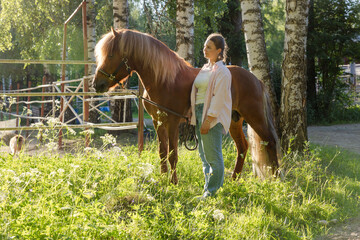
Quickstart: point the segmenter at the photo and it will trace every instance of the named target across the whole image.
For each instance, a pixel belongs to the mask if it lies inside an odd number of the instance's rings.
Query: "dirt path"
[[[308,127],[308,133],[309,141],[315,143],[323,145],[328,145],[341,147],[343,148],[360,154],[360,124],[344,124],[346,125],[322,126],[312,126]]]
[[[310,142],[319,144],[324,145],[337,146],[360,154],[360,124],[347,124],[345,125],[323,126],[312,126],[308,127],[308,136]],[[355,218],[349,219],[343,223],[334,227],[328,235],[317,238],[317,240],[360,240],[360,216]],[[359,161],[360,164],[360,158]]]

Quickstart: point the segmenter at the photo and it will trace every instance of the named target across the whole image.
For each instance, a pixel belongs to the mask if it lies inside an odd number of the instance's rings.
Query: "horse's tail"
[[[254,174],[262,179],[264,179],[278,173],[279,162],[281,158],[280,145],[277,133],[276,132],[274,121],[271,108],[270,100],[268,95],[263,85],[263,108],[265,120],[265,123],[271,133],[273,140],[273,144],[276,152],[276,156],[270,157],[268,150],[266,147],[269,143],[261,139],[260,137],[248,123],[248,136],[253,165],[253,170]]]

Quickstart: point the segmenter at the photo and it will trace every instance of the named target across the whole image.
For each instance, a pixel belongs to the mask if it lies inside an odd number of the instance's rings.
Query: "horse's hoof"
[[[168,173],[168,168],[165,164],[165,166],[161,166],[161,173],[163,174]]]
[[[232,175],[232,180],[236,180],[240,175],[240,173],[235,173],[235,171]]]
[[[171,183],[175,185],[179,184],[178,183],[178,179],[176,175],[175,176],[173,175],[171,179]]]

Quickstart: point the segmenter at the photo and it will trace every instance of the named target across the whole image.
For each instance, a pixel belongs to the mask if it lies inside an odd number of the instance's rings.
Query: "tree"
[[[231,65],[236,65],[245,67],[247,66],[246,49],[244,35],[242,29],[242,21],[240,4],[239,0],[229,0],[227,3],[227,8],[222,17],[217,20],[219,26],[219,30],[226,39],[227,45],[229,46],[227,62],[233,64]]]
[[[309,37],[308,45],[309,67],[309,76],[308,87],[309,105],[312,111],[311,120],[316,121],[324,119],[330,119],[333,111],[334,112],[350,103],[348,95],[343,93],[347,85],[338,78],[341,73],[340,65],[346,63],[346,60],[355,60],[360,58],[360,45],[357,39],[360,34],[360,3],[353,0],[312,0],[313,14],[310,14]]]
[[[86,4],[87,22],[87,35],[88,55],[88,60],[91,61],[95,61],[95,57],[94,53],[96,42],[96,35],[95,20],[96,16],[95,7],[95,0],[86,0]],[[89,65],[89,73],[90,75],[95,73],[96,66],[95,65],[91,65],[90,67]]]
[[[193,0],[177,0],[177,12],[176,19],[177,23],[176,30],[176,45],[177,53],[192,65],[194,64],[194,4]]]
[[[259,0],[241,0],[242,18],[245,38],[247,53],[249,68],[252,73],[259,79],[263,81],[268,91],[271,100],[271,104],[276,121],[276,115],[278,108],[277,101],[271,79],[269,63],[267,55],[262,21],[260,4]]]
[[[301,152],[304,148],[304,143],[307,139],[306,104],[306,46],[308,19],[309,0],[286,0],[286,7],[285,41],[284,46],[284,58],[282,66],[282,90],[280,114],[281,138],[281,145],[283,150],[286,151],[290,146],[293,150]]]
[[[117,29],[127,29],[128,27],[129,10],[128,1],[126,0],[113,0],[113,14],[114,28]]]
[[[110,103],[110,107],[113,119],[118,122],[132,122],[131,100],[125,99],[123,100],[111,100]],[[113,0],[113,15],[114,27],[115,29],[119,29],[128,28],[128,22],[129,14],[128,1],[126,0]],[[114,133],[120,134],[120,131],[115,131]],[[124,87],[127,88],[127,86]]]
[[[270,95],[274,113],[277,110],[276,99],[271,81],[269,64],[266,49],[262,21],[260,4],[259,0],[241,0],[242,17],[247,53],[249,67],[251,72],[259,79],[263,81]],[[253,168],[255,175],[261,178],[267,178],[271,174],[264,173],[263,169],[271,169],[271,164],[266,157],[258,157],[258,159],[253,158]],[[255,152],[260,150],[262,146],[257,146],[254,141],[250,147],[252,156],[256,156]],[[249,133],[249,137],[256,137],[257,134],[250,128],[248,131]]]
[[[86,0],[86,12],[87,20],[86,18],[87,32],[87,40],[88,56],[88,60],[91,61],[95,61],[95,55],[94,53],[96,41],[95,22],[96,15],[95,10],[95,0]],[[89,121],[93,123],[99,123],[100,121],[99,116],[100,116],[98,112],[94,109],[89,111]],[[90,75],[95,74],[96,65],[88,65],[88,74]],[[96,101],[92,101],[91,103],[92,105],[96,105],[99,103]],[[90,89],[92,86],[92,81],[89,81],[88,85],[89,83]],[[91,110],[91,106],[89,106],[90,108]]]

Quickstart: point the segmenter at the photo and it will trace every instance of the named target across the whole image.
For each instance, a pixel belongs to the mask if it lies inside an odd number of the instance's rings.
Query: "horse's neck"
[[[150,97],[155,96],[159,96],[165,93],[167,93],[173,91],[181,90],[183,88],[187,88],[192,85],[193,82],[199,70],[191,67],[187,67],[179,71],[179,72],[175,78],[174,84],[170,85],[164,84],[160,84],[155,81],[155,75],[151,69],[141,68],[136,69],[136,70],[140,77],[143,85]]]

